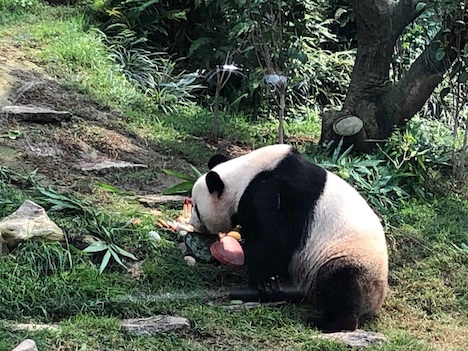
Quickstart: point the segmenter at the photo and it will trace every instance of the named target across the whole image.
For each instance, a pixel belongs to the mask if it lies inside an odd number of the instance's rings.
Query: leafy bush
[[[340,104],[347,86],[353,62],[354,51],[335,53],[326,49],[329,43],[335,42],[337,38],[328,27],[335,20],[326,20],[321,11],[325,1],[319,0],[273,2],[258,0],[247,3],[243,0],[229,1],[222,0],[210,1],[202,0],[191,2],[175,1],[167,2],[158,0],[138,1],[111,0],[106,2],[96,0],[90,8],[93,15],[100,21],[103,32],[121,45],[115,58],[130,72],[138,72],[146,78],[157,64],[154,60],[158,52],[166,52],[177,57],[187,57],[187,60],[177,62],[177,71],[213,70],[230,56],[237,65],[243,69],[243,76],[231,80],[223,90],[223,97],[238,107],[257,115],[265,110],[269,113],[272,96],[261,82],[269,66],[265,60],[271,60],[288,78],[291,92],[295,95],[286,105],[299,104]],[[208,86],[207,94],[213,90],[209,82],[205,82]],[[126,36],[133,37],[131,41],[121,41]],[[164,106],[170,105],[174,100],[170,99]],[[173,83],[182,81],[179,76]],[[173,94],[183,94],[178,90]],[[157,85],[162,82],[156,78]],[[183,92],[189,87],[183,86]],[[170,88],[176,87],[170,83]]]
[[[197,74],[176,73],[175,68],[176,64],[168,57],[167,53],[163,52],[153,51],[149,48],[140,46],[147,41],[143,38],[136,38],[134,32],[123,26],[115,25],[113,27],[122,27],[122,30],[112,37],[106,38],[110,52],[110,58],[117,63],[127,79],[130,82],[154,100],[155,104],[166,113],[173,112],[178,105],[189,105],[193,102],[194,98],[193,92],[205,88],[201,85],[196,83],[198,76]]]
[[[313,161],[328,170],[336,174],[345,180],[359,191],[369,202],[373,208],[382,214],[384,214],[397,209],[401,201],[409,197],[402,184],[402,180],[406,174],[396,172],[389,166],[389,162],[378,155],[365,155],[353,157],[351,154],[352,146],[342,153],[341,144],[335,150],[331,158],[328,158],[325,153],[317,154],[311,157]]]
[[[330,159],[325,151],[317,153],[311,158],[317,163],[340,176],[356,188],[369,202],[376,210],[383,214],[391,212],[399,208],[402,202],[414,196],[425,198],[433,196],[436,188],[432,186],[440,176],[439,168],[450,158],[450,151],[454,141],[449,129],[441,122],[416,118],[410,122],[405,130],[394,132],[386,143],[380,147],[376,153],[372,154],[355,156],[351,155],[352,147],[342,151],[342,141]]]

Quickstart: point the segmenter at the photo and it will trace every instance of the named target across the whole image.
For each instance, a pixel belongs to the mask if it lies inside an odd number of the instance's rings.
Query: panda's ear
[[[218,174],[219,173],[213,172],[215,171],[211,171],[206,174],[206,182],[208,190],[212,195],[215,191],[217,193],[217,197],[220,198],[225,188],[224,182],[223,182]]]
[[[219,164],[227,161],[228,159],[227,157],[221,154],[217,154],[212,157],[211,158],[208,162],[208,167],[210,171],[212,169]]]

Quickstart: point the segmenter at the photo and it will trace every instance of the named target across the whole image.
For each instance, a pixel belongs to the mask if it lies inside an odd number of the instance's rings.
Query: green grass
[[[33,338],[41,350],[346,350],[338,343],[311,339],[317,332],[303,324],[308,310],[299,304],[230,311],[221,306],[227,302],[211,295],[234,284],[245,282],[245,271],[209,264],[187,267],[178,249],[175,235],[158,229],[163,239],[158,243],[149,238],[148,232],[155,229],[155,217],[124,194],[106,193],[91,184],[92,194],[76,195],[77,201],[104,216],[107,220],[98,225],[84,211],[70,210],[52,211],[50,202],[37,190],[37,178],[20,176],[0,167],[0,218],[10,214],[28,197],[44,206],[52,219],[64,229],[70,241],[69,246],[25,241],[9,255],[0,257],[0,350],[10,350],[27,336]],[[468,253],[454,247],[468,242],[468,199],[447,191],[427,200],[415,199],[402,203],[398,211],[389,215],[391,226],[388,230],[390,253],[390,293],[379,317],[365,325],[364,329],[382,332],[388,336],[388,342],[370,350],[467,350],[468,316]],[[155,103],[125,81],[123,75],[109,59],[99,36],[79,10],[65,7],[52,8],[37,4],[26,9],[11,0],[0,0],[0,18],[0,47],[15,47],[40,61],[41,65],[71,87],[85,93],[109,107],[121,109],[126,116],[120,125],[162,153],[182,157],[195,164],[204,164],[212,152],[204,141],[211,127],[211,112],[196,106],[179,108],[177,112],[167,115],[162,114]],[[113,241],[139,258],[144,275],[134,279],[113,261],[102,275],[97,272],[102,256],[83,254],[76,243],[85,235],[101,236],[102,226],[114,230]],[[222,113],[220,130],[224,142],[257,147],[276,140],[276,122],[266,119],[252,123],[246,116]],[[152,337],[132,335],[121,331],[119,319],[166,313],[187,317],[192,322],[192,330],[185,334],[167,333]],[[310,113],[286,124],[287,136],[318,138],[319,122],[316,114]],[[29,322],[58,323],[58,331],[14,331],[14,323]],[[151,171],[138,171],[128,175],[128,181],[151,182]],[[169,208],[162,208],[165,215],[172,219],[177,211]],[[130,226],[132,218],[141,218],[141,224]]]

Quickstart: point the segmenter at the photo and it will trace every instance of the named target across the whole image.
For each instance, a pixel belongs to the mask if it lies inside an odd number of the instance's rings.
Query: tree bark
[[[357,40],[358,44],[356,58],[348,90],[342,111],[325,112],[322,119],[321,143],[327,143],[333,141],[337,142],[343,137],[344,141],[343,148],[353,143],[357,152],[366,152],[373,149],[373,141],[388,138],[396,125],[401,125],[407,122],[414,114],[420,110],[435,88],[442,80],[444,74],[450,67],[458,55],[454,50],[450,51],[442,61],[436,61],[435,56],[443,31],[438,34],[413,64],[405,76],[397,84],[392,84],[389,77],[390,67],[395,44],[405,27],[414,21],[423,11],[416,11],[416,6],[419,1],[409,0],[394,1],[390,0],[354,0],[352,4],[357,26]],[[356,140],[356,136],[349,138],[339,135],[335,132],[333,126],[341,120],[351,115],[360,118],[363,123],[363,129],[359,134],[360,140]]]

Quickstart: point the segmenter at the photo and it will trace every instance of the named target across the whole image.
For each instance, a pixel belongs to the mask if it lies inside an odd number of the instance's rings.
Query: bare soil
[[[27,58],[18,48],[3,48],[0,60],[0,107],[11,105],[30,105],[70,112],[72,116],[71,120],[54,123],[35,123],[19,120],[10,114],[0,114],[0,164],[23,173],[35,170],[43,177],[43,182],[55,184],[62,187],[70,187],[83,191],[94,181],[107,183],[128,191],[133,191],[139,194],[160,193],[178,180],[164,174],[160,169],[165,168],[182,170],[187,169],[186,161],[175,157],[162,154],[148,141],[125,130],[124,125],[125,117],[119,110],[112,110],[105,106],[47,76],[41,68]],[[147,165],[147,168],[128,167],[86,171],[82,169],[84,164],[97,164],[102,161],[124,162]],[[20,131],[21,135],[16,138],[12,137],[11,131]]]

